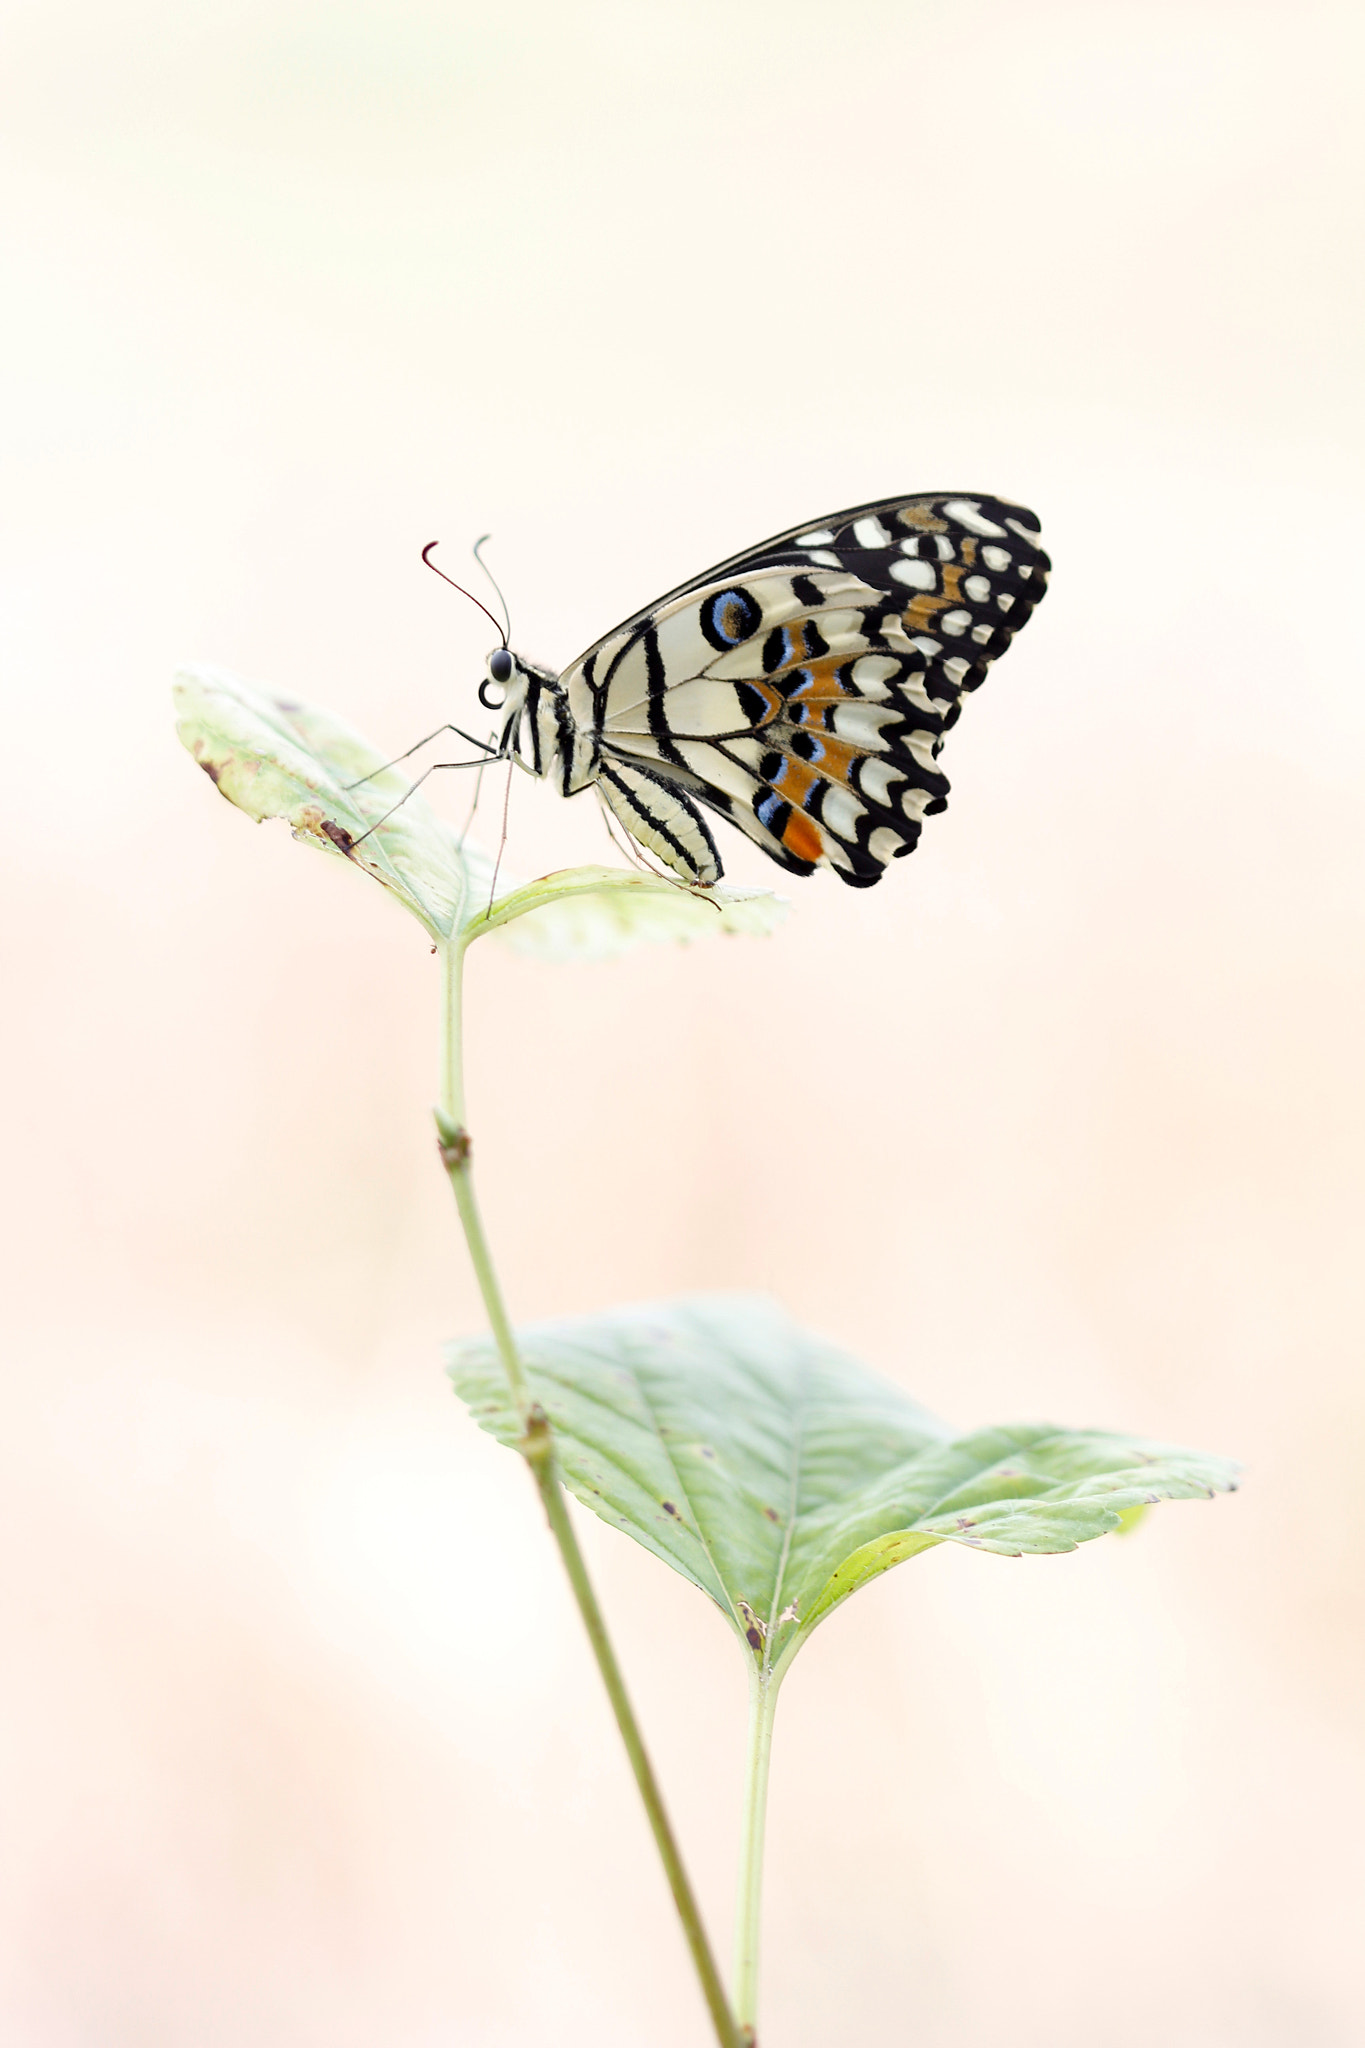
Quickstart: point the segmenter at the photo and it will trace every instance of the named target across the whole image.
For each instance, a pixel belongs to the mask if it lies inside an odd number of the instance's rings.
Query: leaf
[[[501,932],[518,951],[546,960],[608,957],[639,943],[737,933],[767,935],[786,915],[787,903],[769,891],[720,885],[703,892],[662,877],[599,866],[563,870],[521,886],[504,874],[495,897],[495,864],[485,851],[456,837],[411,785],[403,767],[383,767],[383,757],[340,719],[296,699],[271,696],[217,669],[182,670],[175,683],[179,736],[227,799],[255,819],[283,818],[299,839],[352,862],[392,892],[438,942],[461,934],[467,943],[487,932]]]
[[[498,898],[485,924],[490,931],[517,921],[507,932],[508,941],[519,953],[549,961],[610,958],[640,944],[739,934],[766,936],[787,916],[788,904],[774,892],[719,883],[705,890],[691,889],[665,877],[605,867],[587,866],[555,873]]]
[[[810,1632],[850,1593],[904,1559],[944,1541],[1007,1555],[1065,1551],[1119,1526],[1124,1511],[1158,1499],[1204,1497],[1236,1485],[1230,1461],[1130,1437],[1029,1423],[960,1435],[833,1346],[801,1330],[763,1297],[694,1296],[532,1327],[517,1334],[531,1389],[550,1417],[564,1479],[575,1496],[709,1594],[766,1669],[782,1671]],[[491,1339],[458,1342],[449,1352],[451,1378],[482,1427],[510,1446],[520,1432]]]
[[[388,888],[439,942],[458,929],[470,895],[468,868],[454,840],[419,794],[403,799],[410,778],[395,768],[382,769],[383,756],[333,715],[291,698],[270,696],[217,669],[182,670],[175,686],[179,736],[228,800],[257,820],[285,818],[297,838],[349,860]],[[396,803],[402,806],[383,824],[375,822]],[[358,789],[345,786],[370,776]]]

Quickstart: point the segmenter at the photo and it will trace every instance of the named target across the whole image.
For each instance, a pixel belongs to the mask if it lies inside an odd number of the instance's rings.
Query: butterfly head
[[[479,699],[485,708],[499,713],[502,717],[497,750],[506,757],[520,752],[523,720],[529,714],[534,723],[542,696],[562,694],[557,679],[552,672],[525,661],[504,645],[488,654],[485,677],[479,687]]]
[[[479,702],[487,709],[503,714],[498,751],[507,755],[513,751],[526,701],[529,676],[506,646],[500,646],[489,654],[486,661],[486,674],[478,689]]]

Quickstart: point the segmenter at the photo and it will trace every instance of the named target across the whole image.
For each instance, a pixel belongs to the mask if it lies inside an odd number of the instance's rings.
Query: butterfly
[[[501,647],[490,654],[479,698],[502,716],[497,756],[515,760],[568,797],[592,785],[626,834],[690,885],[710,886],[724,871],[706,812],[726,817],[784,869],[804,876],[824,866],[855,888],[877,883],[890,860],[913,851],[926,817],[944,810],[949,787],[937,760],[966,693],[975,690],[1044,595],[1049,567],[1033,513],[1001,499],[948,492],[878,500],[786,531],[695,576],[611,631],[559,674]]]

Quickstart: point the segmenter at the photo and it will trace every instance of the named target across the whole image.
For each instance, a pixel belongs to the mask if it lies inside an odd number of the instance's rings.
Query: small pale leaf
[[[271,696],[216,668],[182,670],[175,685],[179,737],[229,801],[257,820],[284,818],[298,838],[351,861],[393,893],[439,942],[458,928],[469,897],[468,869],[452,837],[418,793],[403,800],[411,778],[397,769],[380,769],[384,757],[333,715],[292,698]],[[395,804],[394,816],[376,823]],[[368,776],[358,789],[346,787]]]
[[[498,898],[485,927],[505,930],[508,942],[523,955],[550,961],[611,958],[641,943],[673,942],[737,934],[767,936],[787,915],[788,903],[770,891],[721,884],[694,890],[672,879],[610,867],[588,866],[554,873]]]
[[[847,1596],[891,1566],[943,1541],[1008,1555],[1065,1551],[1119,1526],[1125,1511],[1157,1499],[1204,1497],[1236,1485],[1230,1461],[1130,1437],[1029,1424],[959,1435],[823,1339],[806,1334],[763,1298],[738,1295],[689,1298],[528,1328],[517,1335],[532,1391],[549,1415],[565,1480],[578,1498],[711,1595],[754,1655],[770,1669],[783,1668],[813,1628]],[[482,1426],[511,1446],[519,1430],[492,1341],[480,1337],[451,1347],[454,1384]]]

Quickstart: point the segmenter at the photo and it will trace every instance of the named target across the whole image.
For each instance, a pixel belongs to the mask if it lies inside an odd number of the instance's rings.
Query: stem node
[[[537,1474],[552,1463],[554,1447],[548,1418],[544,1409],[538,1402],[533,1402],[527,1412],[524,1430],[518,1446],[522,1456]]]
[[[438,1151],[442,1164],[448,1173],[464,1169],[468,1163],[472,1149],[469,1134],[462,1124],[450,1121],[439,1108],[434,1112],[438,1138]]]

